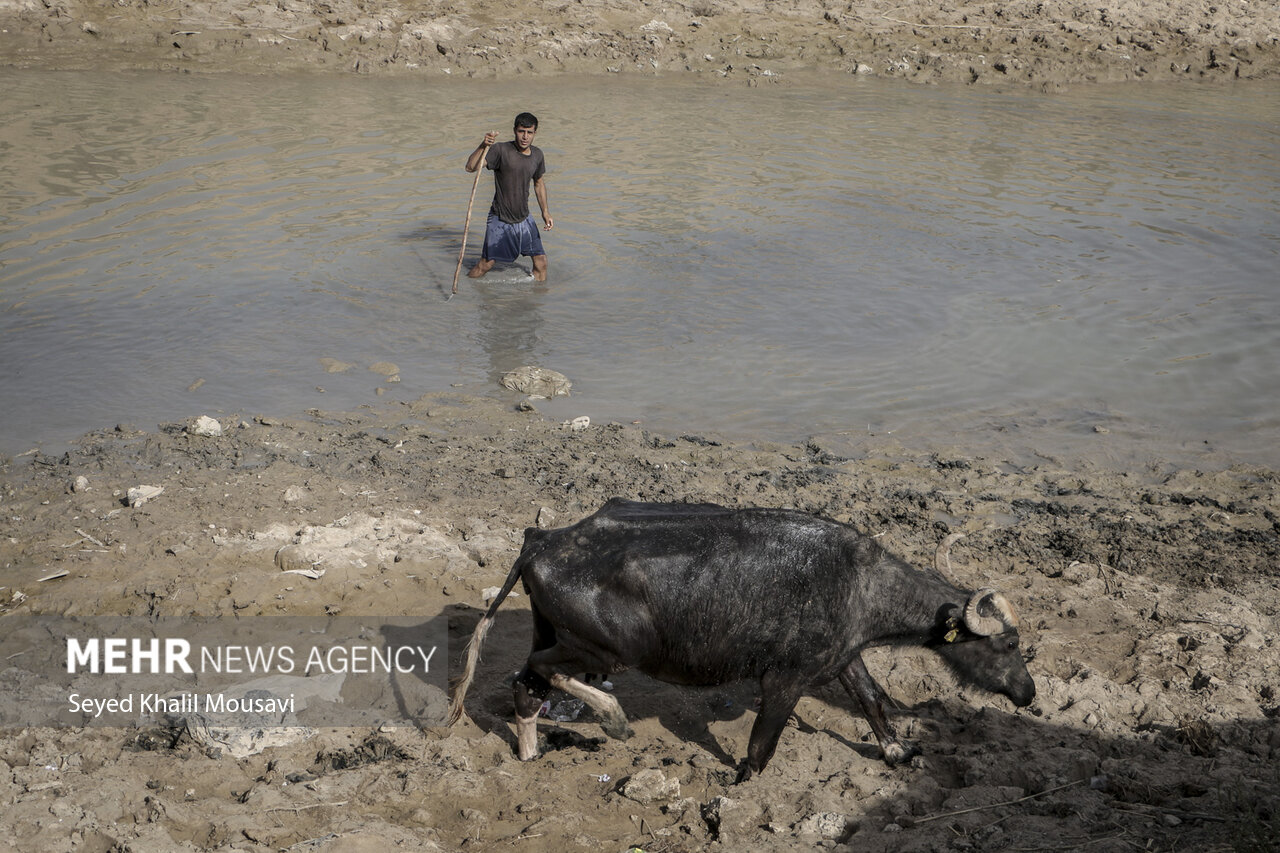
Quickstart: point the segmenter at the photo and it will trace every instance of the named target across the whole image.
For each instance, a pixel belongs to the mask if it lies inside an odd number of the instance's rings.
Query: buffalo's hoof
[[[751,779],[753,775],[753,771],[747,762],[744,760],[738,771],[736,779],[734,781],[734,785],[742,784]]]
[[[885,763],[892,767],[908,762],[921,754],[920,748],[915,743],[894,741],[884,745],[883,752]]]

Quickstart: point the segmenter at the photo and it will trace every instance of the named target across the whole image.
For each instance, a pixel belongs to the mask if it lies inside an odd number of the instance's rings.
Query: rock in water
[[[555,371],[535,366],[523,366],[502,375],[501,384],[508,389],[538,397],[570,396],[571,383],[567,377]]]

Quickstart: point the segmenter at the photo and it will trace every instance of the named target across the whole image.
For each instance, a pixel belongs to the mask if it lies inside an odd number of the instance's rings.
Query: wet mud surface
[[[185,422],[146,432],[125,426],[88,435],[64,455],[11,459],[0,474],[0,620],[6,684],[18,684],[24,662],[14,626],[25,620],[92,614],[107,624],[346,615],[447,621],[451,670],[484,609],[483,591],[502,583],[528,525],[564,526],[596,510],[608,497],[793,507],[854,524],[921,567],[950,533],[966,534],[951,549],[949,573],[964,587],[999,587],[1017,607],[1038,697],[1028,709],[956,684],[927,651],[876,650],[867,665],[900,706],[891,722],[924,751],[913,766],[886,767],[867,725],[836,684],[803,698],[767,770],[743,785],[732,785],[754,716],[754,684],[682,689],[625,672],[612,685],[636,732],[628,741],[609,740],[587,710],[571,721],[540,720],[544,755],[524,764],[515,757],[509,680],[528,652],[532,628],[523,596],[503,604],[460,724],[331,729],[235,758],[183,728],[3,728],[0,733],[0,836],[20,850],[628,850],[1062,850],[1274,850],[1280,804],[1280,653],[1274,640],[1280,603],[1280,484],[1274,471],[1252,467],[1107,471],[1080,460],[1027,465],[941,447],[919,452],[870,437],[850,459],[820,445],[739,444],[712,436],[657,435],[635,425],[562,426],[498,400],[444,394],[356,413],[313,412],[293,418],[222,418],[222,436],[193,435]],[[282,574],[281,554],[300,552],[321,578]],[[164,489],[142,505],[128,507],[128,491],[144,484]]]

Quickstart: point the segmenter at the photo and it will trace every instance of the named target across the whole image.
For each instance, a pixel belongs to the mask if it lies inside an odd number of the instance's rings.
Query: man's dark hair
[[[515,117],[514,124],[514,128],[519,128],[524,127],[536,130],[538,126],[538,118],[529,112],[522,112]]]

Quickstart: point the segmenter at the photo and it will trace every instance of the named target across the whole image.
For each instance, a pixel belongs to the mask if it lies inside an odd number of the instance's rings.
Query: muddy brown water
[[[753,88],[659,79],[465,81],[7,72],[0,96],[0,364],[0,453],[52,448],[93,427],[181,418],[344,408],[451,388],[497,396],[499,374],[526,362],[557,369],[575,381],[575,397],[546,407],[551,417],[640,422],[657,429],[789,441],[820,433],[851,454],[869,434],[992,447],[1012,458],[1047,449],[1126,464],[1151,456],[1191,460],[1208,449],[1241,460],[1276,465],[1280,346],[1280,139],[1276,88],[1088,89],[1061,95],[893,85],[847,77]],[[499,271],[447,301],[470,183],[460,164],[487,128],[502,131],[522,108],[539,113],[556,229],[545,237],[553,275],[545,286],[530,281],[526,265]]]

